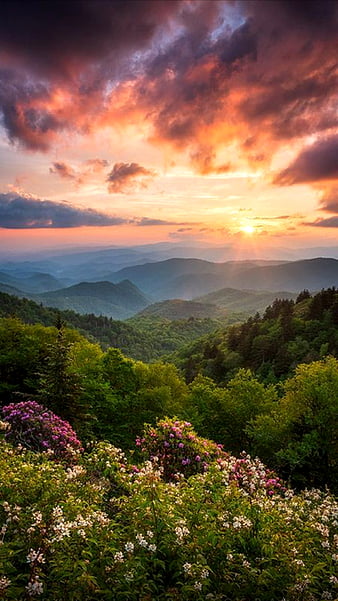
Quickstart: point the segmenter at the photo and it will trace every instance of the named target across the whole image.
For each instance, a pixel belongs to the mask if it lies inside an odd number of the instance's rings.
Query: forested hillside
[[[2,405],[23,399],[37,400],[71,423],[83,440],[104,439],[129,450],[146,422],[155,424],[156,419],[174,415],[192,422],[200,434],[225,445],[226,449],[238,454],[242,451],[257,453],[273,468],[277,468],[284,477],[291,478],[295,484],[324,485],[334,486],[337,463],[335,430],[338,383],[337,359],[331,358],[299,367],[296,376],[291,375],[280,389],[270,384],[263,384],[252,371],[241,369],[232,375],[225,371],[222,379],[228,383],[220,388],[214,380],[199,374],[190,385],[186,384],[176,367],[168,363],[147,364],[127,358],[117,349],[111,348],[104,352],[96,345],[83,338],[76,330],[65,329],[60,320],[57,327],[24,324],[17,319],[3,317],[0,321],[0,401]],[[319,449],[330,469],[312,461]],[[304,440],[309,436],[308,445],[304,447]],[[273,430],[273,445],[270,437]],[[316,392],[312,401],[312,390]]]
[[[178,353],[175,361],[183,370],[189,382],[199,373],[212,377],[218,383],[224,382],[240,367],[249,368],[266,382],[276,382],[290,375],[299,363],[318,360],[327,355],[338,356],[338,291],[333,287],[312,296],[306,290],[299,294],[296,301],[276,299],[265,311],[262,318],[258,313],[243,323],[196,341]]]
[[[104,350],[110,347],[120,348],[126,356],[145,361],[155,360],[176,350],[191,341],[228,324],[238,321],[238,316],[230,314],[227,318],[220,319],[202,318],[170,319],[158,317],[135,316],[127,321],[121,321],[106,317],[92,314],[82,315],[70,310],[64,311],[43,306],[27,299],[23,299],[0,292],[0,317],[18,317],[26,324],[39,324],[47,326],[55,325],[59,317],[69,326],[78,330],[91,341],[98,342]]]

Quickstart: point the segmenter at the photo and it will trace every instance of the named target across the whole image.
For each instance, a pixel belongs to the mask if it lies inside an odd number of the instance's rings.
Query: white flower
[[[114,561],[118,563],[122,563],[124,561],[124,557],[123,553],[119,551],[120,552],[116,552],[113,557],[114,557]]]
[[[43,585],[41,581],[39,580],[39,576],[35,575],[33,579],[29,581],[28,586],[27,584],[26,589],[27,591],[29,596],[35,596],[39,595],[43,593]]]
[[[150,544],[149,547],[148,547],[151,552],[155,552],[157,548],[155,544]]]
[[[137,534],[136,537],[136,539],[138,543],[141,547],[147,548],[148,544],[148,543],[142,534]]]
[[[133,552],[134,550],[134,544],[131,542],[127,542],[125,545],[125,550],[128,552]]]
[[[30,549],[30,551],[27,556],[27,563],[33,563],[36,561],[39,563],[45,563],[45,559],[43,555],[39,550],[37,551],[33,550],[35,549]]]
[[[5,590],[9,586],[11,582],[6,576],[0,578],[0,592]]]

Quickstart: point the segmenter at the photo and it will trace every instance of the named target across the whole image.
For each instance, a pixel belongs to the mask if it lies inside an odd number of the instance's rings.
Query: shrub
[[[4,422],[9,424],[9,428],[5,434],[5,439],[15,445],[21,445],[25,448],[35,452],[48,452],[57,459],[75,459],[77,452],[81,451],[81,444],[70,424],[34,401],[24,401],[17,403],[12,403],[2,408],[3,418]]]
[[[161,470],[165,481],[174,481],[179,480],[182,476],[187,477],[199,473],[203,473],[207,468],[210,462],[223,455],[222,445],[218,445],[211,441],[197,436],[189,422],[172,419],[165,419],[157,422],[156,427],[146,426],[142,437],[136,438],[136,445],[144,456],[151,461],[156,463]]]

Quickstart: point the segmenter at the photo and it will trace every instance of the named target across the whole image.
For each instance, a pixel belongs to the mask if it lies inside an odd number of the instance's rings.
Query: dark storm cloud
[[[338,179],[338,134],[318,141],[309,146],[304,148],[292,164],[277,175],[274,180],[274,184],[285,185],[289,185],[307,182],[317,182],[325,180],[331,180]]]
[[[191,2],[169,0],[91,0],[40,2],[19,2],[3,1],[0,6],[0,51],[6,71],[0,77],[0,108],[3,124],[11,140],[20,142],[31,150],[47,150],[58,135],[69,129],[87,134],[96,128],[126,123],[134,119],[147,122],[153,143],[170,145],[179,151],[188,149],[193,164],[204,174],[217,165],[217,150],[242,140],[242,152],[250,162],[268,161],[277,147],[286,140],[312,134],[325,136],[327,131],[338,125],[336,106],[337,88],[337,25],[338,3],[327,0],[312,1],[264,0],[230,2],[199,0]],[[246,143],[249,133],[253,141],[250,148]]]
[[[2,0],[1,5],[0,34],[0,50],[21,61],[24,65],[49,77],[51,73],[63,77],[74,73],[74,69],[93,61],[97,61],[110,55],[143,48],[150,42],[158,27],[175,13],[179,4],[177,0],[122,0],[55,0],[51,1],[39,0]]]
[[[109,193],[123,193],[137,186],[146,187],[147,185],[147,181],[155,176],[154,172],[134,162],[130,163],[119,162],[114,165],[107,178]]]
[[[0,228],[19,229],[48,228],[68,228],[84,226],[103,226],[118,225],[130,222],[128,220],[112,216],[90,209],[81,208],[64,202],[53,202],[49,200],[41,200],[34,198],[22,196],[10,193],[0,194]]]
[[[13,69],[3,67],[0,71],[0,122],[6,130],[11,141],[20,141],[27,149],[44,151],[48,149],[52,137],[56,131],[60,131],[68,124],[50,110],[43,104],[48,101],[50,92],[47,84],[33,79],[26,74],[20,74]],[[1,4],[0,6],[0,17],[1,15]]]
[[[278,145],[281,141],[309,134],[323,132],[337,125],[336,97],[338,86],[336,63],[336,44],[338,4],[324,1],[300,3],[276,1],[272,2],[261,1],[239,2],[236,7],[242,12],[242,23],[229,34],[229,28],[221,28],[216,16],[208,21],[208,28],[203,37],[196,38],[195,31],[189,28],[150,63],[144,77],[136,84],[137,104],[151,111],[155,140],[170,143],[178,148],[192,147],[191,158],[202,173],[206,173],[217,148],[236,139],[247,139],[247,131],[254,142],[250,150],[243,143],[243,152],[251,162],[268,161],[272,154],[269,147]],[[206,138],[212,150],[203,153]],[[222,2],[221,7],[231,6]],[[264,144],[264,155],[261,149]]]
[[[88,110],[88,123],[84,118],[90,99],[96,99],[95,105],[103,107],[103,98],[110,81],[124,79],[123,69],[130,73],[128,60],[133,52],[145,49],[156,33],[176,12],[180,4],[179,0],[155,0],[78,0],[74,1],[56,0],[3,0],[0,5],[0,54],[4,69],[0,74],[0,119],[11,141],[17,141],[30,150],[47,151],[57,134],[68,128],[87,132],[92,120]],[[71,104],[78,115],[61,104],[55,106],[54,92],[61,88],[74,98]],[[78,120],[79,112],[83,117]]]

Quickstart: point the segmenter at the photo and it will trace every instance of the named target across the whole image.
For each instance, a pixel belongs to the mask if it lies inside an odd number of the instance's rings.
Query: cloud
[[[69,165],[64,162],[54,162],[50,168],[50,170],[49,168],[50,173],[59,175],[61,178],[75,180],[77,179],[77,175],[75,173],[74,169]]]
[[[336,103],[338,85],[336,67],[336,40],[338,3],[328,0],[291,1],[287,0],[230,2],[202,0],[191,1],[143,0],[108,1],[79,0],[75,3],[58,0],[52,12],[48,3],[31,0],[2,3],[0,10],[0,50],[2,61],[0,76],[0,118],[10,140],[31,150],[46,151],[63,135],[69,131],[89,135],[98,128],[122,127],[141,121],[152,143],[186,153],[195,168],[202,173],[210,173],[217,169],[219,153],[233,152],[234,146],[249,163],[268,162],[278,146],[305,136],[327,137],[327,132],[338,126]],[[247,143],[249,131],[251,144]]]
[[[109,162],[104,159],[95,158],[84,161],[76,170],[70,165],[64,162],[54,162],[49,169],[51,174],[55,174],[64,179],[73,180],[76,186],[80,186],[90,179],[95,175],[100,173],[109,166]]]
[[[311,145],[303,149],[292,164],[277,175],[274,179],[274,184],[285,185],[290,185],[294,184],[338,179],[338,134],[322,139],[315,142]]]
[[[150,218],[144,217],[140,219],[135,219],[135,221],[136,225],[141,226],[153,226],[172,225],[186,225],[186,222],[179,223],[179,222],[165,220]]]
[[[337,228],[338,228],[338,215],[329,218],[323,219],[317,219],[316,221],[312,222],[307,222],[303,224],[305,225],[318,227]]]
[[[52,9],[48,3],[37,0],[14,0],[2,2],[1,7],[0,34],[0,49],[18,63],[19,62],[34,72],[49,77],[52,73],[55,77],[66,79],[75,77],[87,64],[98,64],[108,57],[116,62],[126,53],[146,48],[153,38],[158,28],[163,26],[178,9],[180,2],[176,0],[155,0],[110,0],[110,2],[93,0],[78,0],[74,3],[62,0],[53,3]]]
[[[130,190],[139,187],[143,188],[148,186],[149,180],[155,177],[155,172],[144,167],[136,163],[129,163],[119,162],[114,165],[106,180],[108,183],[108,189],[110,193],[124,193]]]
[[[119,225],[131,222],[129,220],[113,216],[90,209],[83,208],[72,205],[65,202],[54,202],[11,193],[4,193],[0,195],[0,227],[11,229],[58,228],[69,228],[85,226],[104,226]]]
[[[332,213],[338,213],[338,186],[333,186],[324,190],[320,201],[320,210]]]
[[[89,159],[84,162],[84,165],[87,166],[88,170],[95,173],[103,171],[105,168],[109,166],[109,162],[108,161],[104,159],[95,158],[93,159]]]
[[[11,193],[0,193],[0,228],[13,229],[70,228],[86,226],[115,226],[127,224],[143,227],[146,226],[191,225],[184,222],[177,222],[145,217],[123,218],[94,210],[73,205],[66,202],[56,202],[48,200],[43,200],[19,193],[9,192]]]

